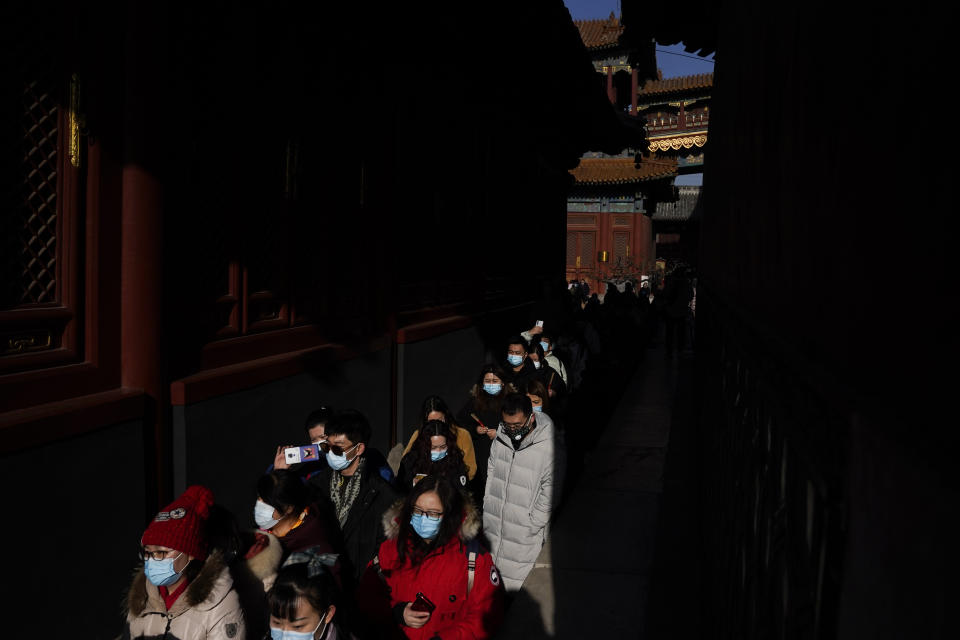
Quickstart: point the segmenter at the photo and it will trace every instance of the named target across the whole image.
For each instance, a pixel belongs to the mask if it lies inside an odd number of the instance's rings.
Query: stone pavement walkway
[[[600,438],[600,442],[587,459],[583,473],[554,522],[550,535],[522,590],[515,596],[498,639],[565,638],[641,638],[646,622],[646,604],[655,550],[664,468],[679,370],[693,364],[689,356],[669,358],[660,349],[650,349],[633,377]],[[568,425],[568,448],[591,438],[591,425]]]

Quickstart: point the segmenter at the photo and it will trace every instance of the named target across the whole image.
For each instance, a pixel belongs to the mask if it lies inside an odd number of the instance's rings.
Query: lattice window
[[[614,226],[630,226],[630,216],[614,216]]]
[[[73,82],[61,54],[70,46],[46,3],[21,3],[0,19],[4,59],[11,72],[3,85],[0,106],[0,375],[81,362],[85,357],[84,337],[77,319],[83,315],[83,274],[80,265],[84,255],[82,230],[86,218],[83,209],[83,158],[87,156],[87,146],[81,142],[83,116],[80,78]],[[98,316],[94,310],[88,326],[95,327]],[[71,376],[72,372],[62,370],[55,375]],[[96,278],[100,273],[94,268],[90,273]],[[24,395],[22,403],[33,402]]]
[[[21,302],[52,302],[56,295],[57,194],[57,163],[58,109],[51,95],[36,82],[32,82],[23,90],[23,176],[21,188],[22,206],[18,212],[16,226],[20,228],[20,272],[18,280]]]
[[[49,84],[35,81],[25,82],[21,95],[21,116],[18,145],[19,169],[12,182],[8,184],[7,210],[3,212],[4,258],[2,265],[4,286],[0,308],[8,309],[24,304],[56,302],[57,293],[57,215],[58,107],[48,88]]]
[[[568,231],[566,241],[566,263],[567,267],[575,267],[577,260],[577,233]]]
[[[595,216],[585,215],[568,215],[568,224],[573,225],[596,225],[596,220]]]
[[[579,232],[580,238],[580,246],[581,268],[593,268],[595,259],[596,245],[596,232]]]
[[[625,259],[627,256],[627,251],[629,234],[625,232],[614,232],[613,253],[614,260],[621,258]]]

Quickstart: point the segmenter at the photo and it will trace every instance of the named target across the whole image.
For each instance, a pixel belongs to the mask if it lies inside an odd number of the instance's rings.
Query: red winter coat
[[[396,637],[406,637],[414,640],[438,638],[445,640],[490,638],[499,627],[503,616],[503,589],[499,574],[488,551],[475,542],[470,544],[480,533],[480,517],[472,503],[467,500],[467,510],[459,534],[442,548],[428,555],[417,567],[405,566],[397,568],[397,543],[399,504],[384,513],[383,521],[387,540],[380,546],[378,557],[383,577],[379,576],[372,562],[363,576],[358,597],[360,610],[367,615],[367,620],[378,619],[392,628]],[[437,606],[425,626],[416,629],[402,625],[398,629],[389,613],[401,604],[414,601],[419,591]],[[469,549],[477,552],[473,587],[467,597]]]

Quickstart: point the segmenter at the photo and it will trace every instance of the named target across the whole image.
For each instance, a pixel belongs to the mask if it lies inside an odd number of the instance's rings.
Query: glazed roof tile
[[[579,30],[584,45],[589,49],[596,49],[609,47],[617,45],[624,28],[618,19],[612,11],[608,19],[576,20],[574,22]]]
[[[655,221],[685,221],[695,217],[698,210],[702,205],[701,200],[702,186],[679,186],[678,191],[678,199],[674,202],[658,202],[651,218]]]
[[[574,176],[576,184],[627,184],[673,177],[677,175],[677,163],[675,159],[661,158],[655,158],[643,161],[638,169],[632,157],[628,158],[617,157],[615,158],[581,158],[579,165],[569,172]]]
[[[701,74],[664,79],[651,80],[645,83],[643,87],[638,93],[639,96],[660,94],[676,92],[681,92],[712,87],[713,77],[713,73]]]

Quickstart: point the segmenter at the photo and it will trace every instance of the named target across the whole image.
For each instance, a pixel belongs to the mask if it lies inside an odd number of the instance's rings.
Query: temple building
[[[656,258],[664,263],[676,262],[693,263],[696,258],[695,254],[699,221],[702,214],[702,186],[685,185],[676,187],[677,197],[673,202],[658,202],[650,219]]]
[[[570,171],[575,180],[567,200],[567,249],[566,280],[586,280],[593,290],[617,265],[636,271],[653,269],[656,254],[651,214],[657,209],[658,199],[671,200],[677,164],[674,159],[652,160],[636,164],[632,152],[616,158],[594,153],[582,158],[578,167]]]
[[[657,157],[673,157],[678,160],[678,174],[697,173],[703,170],[704,152],[707,141],[710,96],[713,82],[713,73],[664,79],[660,78],[647,82],[640,91],[636,101],[637,110],[646,117],[647,144],[646,152]]]
[[[586,280],[593,290],[602,291],[599,283],[621,273],[649,273],[655,269],[658,261],[689,260],[689,252],[683,245],[688,223],[699,201],[700,188],[677,189],[673,185],[676,175],[702,172],[709,119],[709,107],[712,73],[665,79],[655,68],[654,41],[624,40],[622,24],[613,13],[608,19],[575,21],[598,76],[605,84],[606,94],[632,137],[623,139],[623,151],[617,155],[595,152],[583,154],[579,166],[569,172],[574,179],[567,200],[566,279]]]
[[[653,40],[637,43],[623,40],[623,27],[618,17],[612,12],[607,19],[579,20],[575,22],[595,69],[601,77],[609,100],[622,111],[635,114],[638,106],[637,102],[638,90],[643,84],[645,79],[656,77],[656,61]]]

